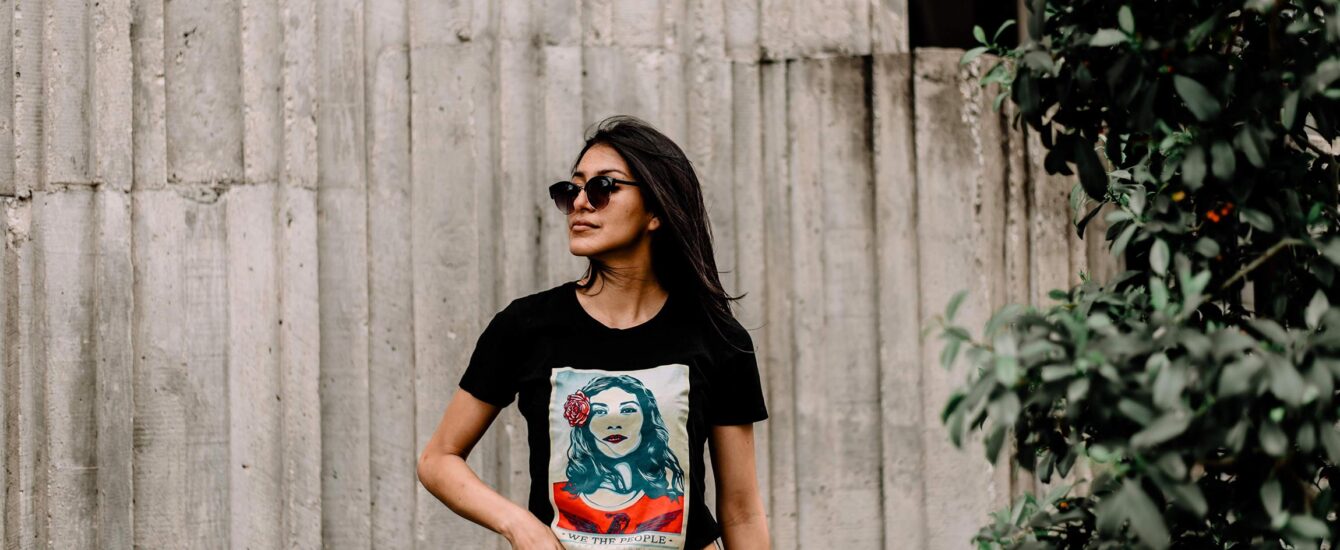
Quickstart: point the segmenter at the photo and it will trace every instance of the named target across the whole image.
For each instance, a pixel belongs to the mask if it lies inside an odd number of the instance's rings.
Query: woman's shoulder
[[[544,317],[548,314],[559,311],[564,304],[562,300],[565,296],[564,292],[570,292],[574,283],[569,281],[555,286],[515,298],[498,313],[515,320],[529,320]]]

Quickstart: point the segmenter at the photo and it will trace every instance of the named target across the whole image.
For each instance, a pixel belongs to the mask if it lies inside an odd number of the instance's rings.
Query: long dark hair
[[[589,134],[570,171],[574,171],[588,149],[598,143],[608,145],[619,153],[629,167],[632,179],[641,183],[638,187],[648,210],[662,221],[661,227],[652,234],[652,272],[665,289],[683,298],[685,303],[697,304],[719,335],[731,345],[723,328],[734,321],[729,302],[743,298],[747,293],[732,297],[726,293],[720,281],[714,253],[712,232],[699,180],[691,163],[681,148],[669,138],[646,122],[631,115],[614,115],[599,122]],[[584,278],[588,281],[580,288],[589,289],[598,277],[619,277],[615,269],[594,258],[588,258],[589,262]]]
[[[621,492],[631,492],[640,489],[653,499],[663,496],[675,498],[683,494],[683,469],[669,446],[669,435],[654,396],[638,379],[626,375],[598,377],[588,382],[580,391],[589,397],[611,388],[618,388],[628,392],[636,397],[643,415],[639,446],[625,457],[611,458],[598,451],[594,435],[590,430],[590,419],[584,425],[573,427],[570,433],[571,444],[568,453],[569,462],[567,469],[568,483],[566,490],[573,495],[590,494],[606,482]],[[632,471],[632,486],[625,486],[622,477],[614,467],[615,463],[627,461]]]

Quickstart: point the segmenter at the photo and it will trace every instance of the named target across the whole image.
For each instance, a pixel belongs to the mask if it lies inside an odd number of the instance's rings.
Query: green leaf
[[[1167,307],[1169,299],[1169,291],[1166,284],[1163,279],[1156,277],[1150,277],[1150,288],[1151,302],[1156,311],[1164,311]]]
[[[1172,439],[1185,432],[1190,423],[1191,417],[1183,411],[1175,411],[1163,415],[1133,436],[1130,441],[1132,447],[1140,449],[1151,447]]]
[[[1037,72],[1051,75],[1055,73],[1055,61],[1047,51],[1036,50],[1025,54],[1022,60],[1023,64]]]
[[[1208,511],[1208,504],[1203,493],[1197,484],[1193,483],[1185,484],[1171,484],[1164,488],[1164,492],[1172,503],[1192,513],[1198,518],[1203,518]]]
[[[1277,517],[1282,512],[1282,489],[1279,482],[1276,478],[1272,477],[1262,485],[1260,489],[1260,496],[1263,507],[1271,518]]]
[[[1248,355],[1224,367],[1219,378],[1217,395],[1221,398],[1247,393],[1251,388],[1251,380],[1264,364],[1258,355]]]
[[[1000,451],[1005,440],[1007,426],[1002,424],[996,424],[992,430],[986,438],[984,443],[987,460],[994,464],[998,461]]]
[[[1125,510],[1125,515],[1130,521],[1131,530],[1136,534],[1143,543],[1157,550],[1167,549],[1171,544],[1170,535],[1165,524],[1162,511],[1139,486],[1138,482],[1128,479],[1123,484],[1119,497]]]
[[[1219,101],[1213,97],[1207,88],[1195,80],[1176,73],[1173,78],[1176,91],[1196,118],[1201,121],[1207,121],[1213,119],[1219,114],[1221,107]]]
[[[1170,253],[1168,243],[1160,238],[1155,240],[1150,252],[1150,265],[1157,274],[1162,275],[1166,275],[1170,259]]]
[[[1153,400],[1156,406],[1165,410],[1179,409],[1182,405],[1181,395],[1187,384],[1187,376],[1185,368],[1179,364],[1172,364],[1164,366],[1159,372],[1154,384]]]
[[[1330,305],[1325,293],[1323,290],[1318,290],[1314,295],[1309,304],[1305,310],[1305,320],[1308,327],[1314,331],[1318,328],[1322,315],[1329,309]]]
[[[1322,445],[1326,452],[1329,462],[1333,465],[1340,465],[1340,429],[1333,425],[1319,427],[1318,432]]]
[[[1270,365],[1270,383],[1271,393],[1287,404],[1297,406],[1304,404],[1306,400],[1304,393],[1305,384],[1302,377],[1292,364],[1284,360],[1271,360]]]
[[[1288,440],[1286,435],[1278,424],[1272,421],[1267,421],[1260,428],[1258,435],[1262,448],[1268,455],[1278,457],[1284,456],[1288,449]]]
[[[1244,125],[1235,138],[1235,143],[1254,167],[1261,168],[1265,166],[1266,161],[1267,145],[1258,133],[1249,125]]]
[[[1187,148],[1181,164],[1182,181],[1187,188],[1193,191],[1199,189],[1203,184],[1204,179],[1207,172],[1207,167],[1204,148],[1200,146],[1191,146]]]
[[[959,65],[965,65],[982,54],[989,50],[989,47],[983,46],[978,46],[967,51],[960,57]]]
[[[1149,425],[1153,419],[1153,412],[1147,407],[1133,400],[1124,398],[1119,401],[1117,406],[1118,410],[1128,417],[1142,426]]]
[[[1086,192],[1093,200],[1100,201],[1104,199],[1108,190],[1109,180],[1102,164],[1094,148],[1083,140],[1074,138],[1074,160],[1080,176],[1080,181]]]
[[[983,28],[979,25],[974,25],[973,30],[973,35],[977,42],[983,44],[987,44],[987,42]]]
[[[1118,23],[1121,30],[1129,34],[1134,32],[1135,27],[1133,14],[1129,5],[1122,5],[1118,12]]]
[[[1249,224],[1263,232],[1269,233],[1274,231],[1274,226],[1272,218],[1262,211],[1250,208],[1243,208],[1241,211],[1242,218]]]
[[[1225,444],[1235,453],[1240,452],[1245,445],[1248,429],[1248,424],[1245,420],[1241,420],[1225,434]]]
[[[1287,332],[1277,323],[1270,319],[1257,318],[1248,321],[1248,325],[1275,343],[1281,346],[1286,346],[1290,343],[1290,338]]]
[[[1292,129],[1296,116],[1299,97],[1299,91],[1293,90],[1286,95],[1281,108],[1281,122],[1286,130]]]
[[[1134,234],[1137,226],[1133,224],[1127,226],[1113,243],[1111,249],[1111,254],[1114,256],[1120,257]]]
[[[1128,38],[1127,34],[1117,29],[1099,29],[1088,42],[1091,47],[1107,47],[1125,42]]]
[[[945,316],[945,320],[952,320],[957,312],[960,305],[968,292],[967,290],[960,290],[953,295],[950,300],[946,309]]]
[[[1079,402],[1086,397],[1090,386],[1090,381],[1086,378],[1080,378],[1071,382],[1067,388],[1067,400],[1073,403]],[[1336,440],[1340,444],[1340,437]]]
[[[1213,143],[1211,147],[1211,170],[1215,177],[1223,181],[1230,181],[1236,170],[1236,153],[1232,146],[1227,142],[1222,140],[1218,140]]]
[[[1015,24],[1015,20],[1011,19],[1008,19],[1000,25],[1000,26],[993,36],[993,42],[998,42],[1000,36],[1006,29]]]
[[[1208,258],[1214,258],[1220,254],[1220,247],[1217,241],[1208,237],[1203,237],[1198,239],[1195,245],[1195,251],[1202,256]]]
[[[1325,538],[1329,537],[1331,533],[1330,529],[1324,521],[1313,516],[1295,515],[1289,518],[1288,525],[1288,529],[1306,538],[1313,539]]]
[[[957,339],[950,339],[945,345],[941,353],[940,361],[943,368],[947,370],[951,369],[958,354],[963,340]]]

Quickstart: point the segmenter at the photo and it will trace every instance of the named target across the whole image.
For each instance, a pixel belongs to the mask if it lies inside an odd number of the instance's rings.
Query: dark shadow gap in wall
[[[1018,44],[1017,3],[1010,0],[908,0],[910,24],[909,38],[912,48],[923,47],[936,47],[970,49],[978,45],[972,34],[973,25],[980,25],[989,39],[1006,20],[1016,19],[1016,25],[1002,33],[1001,42],[1009,48]]]

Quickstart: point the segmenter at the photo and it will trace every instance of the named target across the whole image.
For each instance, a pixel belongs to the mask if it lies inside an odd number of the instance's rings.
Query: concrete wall
[[[0,159],[0,286],[1,541],[6,548],[508,548],[501,538],[452,514],[416,483],[414,461],[442,414],[483,324],[510,299],[579,277],[584,263],[567,253],[564,222],[543,189],[564,176],[588,125],[615,113],[647,118],[686,148],[703,178],[726,290],[749,293],[738,313],[759,348],[772,419],[757,426],[760,473],[776,548],[962,548],[991,510],[1032,482],[951,447],[936,418],[945,396],[963,375],[938,368],[939,339],[921,328],[962,287],[973,292],[960,314],[974,327],[1006,301],[1038,301],[1083,270],[1108,273],[1114,266],[1095,242],[1078,241],[1067,225],[1069,181],[1043,174],[1041,149],[990,108],[994,93],[975,84],[989,61],[958,67],[959,50],[908,50],[905,2],[560,0],[439,2],[426,0],[0,0],[0,98]],[[528,488],[524,426],[514,408],[504,413],[469,460],[481,477],[521,504]]]

